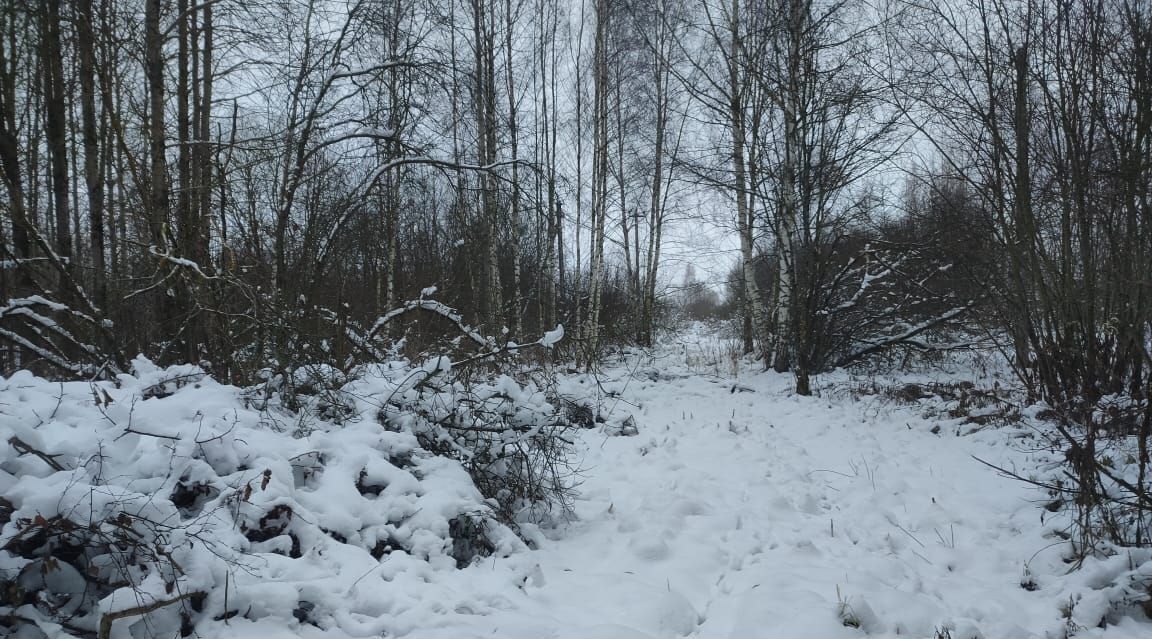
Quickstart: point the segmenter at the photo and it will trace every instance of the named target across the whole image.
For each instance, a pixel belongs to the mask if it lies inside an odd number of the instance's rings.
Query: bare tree
[[[1088,552],[1100,536],[1119,543],[1147,544],[1152,506],[1147,497],[1148,439],[1152,429],[1152,414],[1113,410],[1110,418],[1101,417],[1101,403],[1115,396],[1146,397],[1148,393],[1148,292],[1149,246],[1148,210],[1150,103],[1148,43],[1152,28],[1147,7],[1141,3],[1053,2],[966,3],[955,7],[913,6],[932,28],[905,42],[906,60],[930,66],[933,80],[921,95],[912,94],[906,113],[935,146],[949,171],[973,193],[996,244],[998,266],[984,282],[995,300],[992,324],[1005,332],[1012,361],[1033,398],[1046,400],[1060,415],[1059,437],[1067,448],[1081,551]],[[1103,451],[1109,445],[1135,450],[1133,469],[1137,484],[1123,480]],[[1106,442],[1101,432],[1118,432],[1116,441]]]
[[[848,233],[852,215],[861,213],[853,188],[890,157],[897,115],[880,107],[885,86],[868,65],[869,51],[882,34],[877,23],[868,19],[869,10],[859,3],[821,3],[810,0],[782,0],[765,28],[769,30],[771,54],[760,76],[779,114],[779,144],[759,146],[765,154],[758,161],[768,175],[771,226],[777,258],[776,281],[774,369],[795,371],[798,394],[810,394],[810,376],[828,364],[818,345],[824,319],[832,311],[818,302],[835,267],[826,258],[829,249]]]
[[[589,286],[589,300],[584,332],[586,357],[598,351],[600,336],[601,307],[605,272],[605,236],[608,207],[609,139],[609,79],[608,64],[609,50],[608,33],[611,16],[608,0],[596,0],[592,71],[593,77],[593,162],[592,173]]]
[[[764,67],[767,43],[764,30],[756,25],[760,18],[759,5],[727,0],[702,4],[703,21],[691,36],[687,34],[677,39],[677,47],[687,60],[693,61],[690,72],[676,71],[677,80],[692,94],[700,108],[708,114],[704,119],[722,132],[728,147],[722,162],[709,167],[709,157],[705,156],[705,167],[695,167],[693,171],[703,182],[730,194],[735,206],[735,227],[740,243],[740,264],[748,318],[744,341],[745,352],[757,351],[767,360],[770,337],[769,318],[764,296],[755,277],[759,231],[756,214],[756,185],[760,182],[756,150],[769,117],[768,105],[755,74]],[[709,57],[693,56],[696,41],[714,54]]]

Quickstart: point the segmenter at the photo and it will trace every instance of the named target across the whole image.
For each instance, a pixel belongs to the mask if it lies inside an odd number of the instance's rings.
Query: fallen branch
[[[98,639],[111,639],[112,626],[115,621],[129,617],[145,615],[184,600],[196,597],[206,597],[207,593],[199,591],[182,594],[171,599],[156,601],[152,603],[113,612],[106,613],[101,616]]]
[[[19,454],[31,454],[39,458],[56,471],[64,471],[66,468],[53,459],[56,455],[50,455],[39,450],[26,443],[17,436],[13,436],[7,441]]]

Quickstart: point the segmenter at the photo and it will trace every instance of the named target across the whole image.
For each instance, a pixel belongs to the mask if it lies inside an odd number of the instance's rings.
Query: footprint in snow
[[[558,635],[558,639],[656,639],[651,635],[626,626],[614,625],[602,625],[586,628],[572,629],[571,633]]]
[[[671,551],[669,546],[664,539],[658,537],[643,539],[638,538],[633,540],[628,544],[634,555],[641,559],[649,561],[660,561],[665,559],[669,556]]]

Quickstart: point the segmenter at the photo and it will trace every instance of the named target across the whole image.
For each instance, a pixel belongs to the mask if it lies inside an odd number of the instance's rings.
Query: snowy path
[[[785,396],[788,379],[761,374],[747,381],[756,392],[730,393],[730,385],[694,377],[664,382],[632,382],[625,397],[640,405],[641,437],[608,439],[588,453],[589,473],[578,508],[583,524],[566,539],[539,554],[546,586],[530,594],[568,627],[558,637],[657,637],[690,634],[703,638],[859,636],[861,631],[842,625],[837,595],[866,632],[931,637],[936,628],[951,620],[960,637],[969,626],[989,637],[1025,636],[1033,595],[1019,587],[1024,560],[1047,543],[1036,534],[1037,510],[1025,500],[1036,495],[995,476],[969,454],[1004,463],[1011,451],[979,440],[931,435],[922,422],[912,430],[886,413],[865,420],[860,404]]]
[[[580,519],[560,539],[546,542],[541,550],[505,560],[472,569],[466,590],[507,586],[499,566],[515,562],[524,582],[519,591],[493,600],[460,592],[472,617],[414,631],[412,637],[496,637],[546,639],[657,639],[684,635],[704,639],[817,639],[870,636],[934,638],[938,629],[947,629],[952,639],[1062,637],[1060,552],[1044,534],[1034,490],[997,476],[971,456],[1010,466],[1025,459],[1006,445],[1008,432],[993,430],[967,437],[931,434],[931,424],[902,409],[871,410],[853,400],[790,397],[786,377],[761,373],[740,381],[752,391],[731,393],[732,382],[695,376],[655,382],[622,376],[617,384],[640,424],[639,437],[610,437],[587,431],[586,475],[577,508]],[[1076,636],[1145,637],[1148,629],[1126,619],[1106,632],[1089,629]],[[1041,589],[1031,593],[1020,586],[1027,560]],[[860,625],[846,628],[842,617]]]

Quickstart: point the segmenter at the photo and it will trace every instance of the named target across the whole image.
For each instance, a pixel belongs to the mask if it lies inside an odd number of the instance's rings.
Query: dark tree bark
[[[45,114],[45,136],[49,157],[52,197],[55,225],[54,251],[59,258],[69,262],[68,271],[74,274],[74,266],[70,263],[73,253],[69,183],[66,99],[63,72],[63,52],[61,46],[61,27],[60,0],[42,0],[41,9],[41,70],[43,83]]]
[[[77,18],[77,41],[79,64],[79,77],[82,118],[82,132],[84,155],[84,171],[87,199],[90,240],[89,247],[92,264],[93,300],[98,307],[106,311],[108,306],[106,278],[107,266],[105,256],[105,191],[102,161],[104,156],[100,141],[100,127],[97,120],[96,99],[96,51],[94,31],[94,16],[92,0],[76,0]]]

